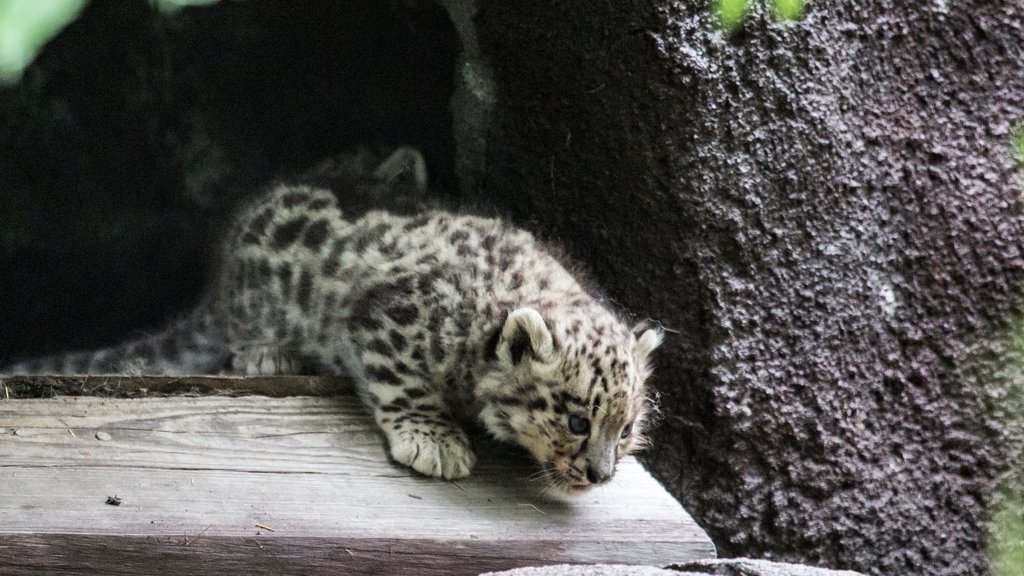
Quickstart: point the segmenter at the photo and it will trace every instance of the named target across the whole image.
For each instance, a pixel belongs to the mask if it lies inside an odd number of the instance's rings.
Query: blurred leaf
[[[17,82],[23,71],[32,61],[44,45],[61,31],[66,25],[75,20],[85,5],[86,0],[1,0],[0,5],[0,83],[12,83]]]
[[[717,0],[714,9],[718,19],[719,24],[726,33],[730,33],[738,27],[744,20],[750,8],[750,0]]]
[[[1024,501],[1019,487],[1003,487],[992,515],[988,541],[987,545],[992,576],[1019,576],[1024,573]]]
[[[1021,163],[1024,163],[1024,122],[1021,122],[1014,131],[1011,142],[1011,152],[1016,160]]]
[[[803,15],[806,4],[805,0],[774,0],[775,11],[779,19],[783,21],[799,20]]]
[[[208,6],[216,3],[220,0],[150,0],[162,12],[169,14],[179,11],[189,6]]]

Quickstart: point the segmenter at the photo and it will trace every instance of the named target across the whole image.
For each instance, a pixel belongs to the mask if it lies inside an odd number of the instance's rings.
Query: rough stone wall
[[[1024,117],[1024,4],[930,2],[916,5],[880,0],[815,3],[798,23],[778,23],[760,2],[739,31],[727,37],[716,30],[707,2],[657,1],[566,3],[482,0],[478,22],[480,43],[494,68],[498,99],[481,193],[559,241],[592,267],[611,297],[631,310],[661,320],[670,331],[656,374],[664,413],[646,462],[707,528],[724,554],[768,555],[878,574],[982,574],[985,570],[982,523],[991,479],[1007,466],[1006,425],[985,412],[989,396],[998,398],[1007,385],[997,365],[1024,268],[1021,250],[1024,229],[1010,145],[1012,127]]]

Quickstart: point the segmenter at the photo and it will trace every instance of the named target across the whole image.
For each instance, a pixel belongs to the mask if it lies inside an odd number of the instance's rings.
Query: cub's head
[[[492,340],[490,351],[491,370],[477,383],[477,397],[482,400],[481,420],[497,439],[518,444],[530,451],[543,468],[541,475],[555,492],[574,495],[610,480],[619,459],[643,443],[644,420],[650,405],[645,384],[650,373],[649,356],[662,340],[662,330],[644,325],[631,330],[609,312],[595,305],[559,311],[558,319],[546,319],[534,308],[521,308],[510,312]]]

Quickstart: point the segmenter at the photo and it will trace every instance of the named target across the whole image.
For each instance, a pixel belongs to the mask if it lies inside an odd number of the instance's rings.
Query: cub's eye
[[[574,414],[569,416],[568,425],[571,432],[577,435],[585,435],[589,433],[590,429],[590,419]]]
[[[633,428],[633,423],[628,423],[623,429],[620,437],[624,439],[624,438],[628,437],[631,433]]]

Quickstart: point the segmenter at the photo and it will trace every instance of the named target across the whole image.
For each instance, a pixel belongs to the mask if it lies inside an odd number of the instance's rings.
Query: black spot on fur
[[[284,207],[293,207],[301,203],[308,201],[311,198],[307,192],[297,190],[285,194],[282,198],[282,203]]]
[[[425,397],[428,393],[424,389],[420,388],[409,388],[405,390],[406,395],[411,399],[417,399]]]
[[[402,384],[403,382],[395,373],[385,366],[372,365],[366,367],[364,371],[367,378],[371,380],[397,386]]]
[[[379,330],[382,326],[380,320],[372,316],[366,315],[357,315],[353,314],[348,321],[351,327],[364,329],[370,331]]]
[[[366,346],[367,350],[383,355],[389,356],[393,353],[387,342],[379,338],[374,338]]]
[[[460,229],[453,232],[449,237],[450,243],[462,243],[469,239],[469,234],[466,230]]]
[[[265,285],[270,282],[272,275],[271,267],[268,259],[262,259],[259,263],[258,267],[258,271],[261,283]]]
[[[309,208],[312,210],[321,210],[331,205],[332,203],[331,199],[321,197],[316,199],[309,203]]]
[[[525,405],[526,403],[525,399],[517,396],[501,396],[493,399],[498,404],[508,407],[517,407]]]
[[[363,252],[369,246],[380,241],[384,234],[389,230],[390,226],[384,223],[380,223],[356,236],[353,247],[356,252]]]
[[[425,214],[411,219],[403,225],[403,229],[407,232],[423,226],[430,221],[430,216]]]
[[[392,399],[390,403],[385,406],[393,406],[397,407],[401,409],[408,409],[411,405],[408,399],[403,397],[397,397]]]
[[[327,238],[329,231],[329,222],[324,219],[319,219],[307,228],[303,240],[304,245],[311,250],[315,250],[320,248]]]
[[[278,268],[277,275],[281,285],[282,294],[286,300],[290,296],[292,280],[292,266],[287,262],[282,262]]]
[[[242,238],[242,242],[246,244],[256,245],[260,244],[260,240],[259,236],[250,231],[244,234]]]
[[[255,235],[260,236],[265,232],[267,226],[273,218],[274,213],[272,209],[266,209],[252,220],[249,226],[249,230]]]
[[[405,337],[395,330],[391,330],[389,333],[389,338],[393,347],[396,351],[401,352],[405,350],[406,346],[406,341]]]
[[[549,407],[548,403],[546,399],[542,397],[531,399],[527,405],[527,409],[533,411],[546,411]]]
[[[346,246],[345,241],[341,239],[337,239],[333,243],[330,251],[324,262],[323,269],[323,274],[329,277],[334,277],[339,267],[340,256]]]
[[[308,269],[303,269],[300,275],[298,284],[296,300],[300,308],[303,312],[308,312],[309,308],[312,286],[312,275]]]
[[[442,362],[445,356],[445,352],[443,348],[440,335],[433,334],[430,343],[430,350],[433,360],[438,363]]]
[[[304,216],[300,216],[290,220],[287,222],[276,227],[274,231],[271,244],[273,248],[279,250],[287,247],[294,243],[303,229],[308,223],[308,218]]]
[[[396,323],[403,326],[409,325],[415,322],[419,315],[417,307],[413,305],[397,305],[387,309],[385,314]]]

